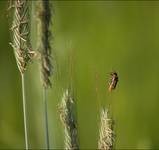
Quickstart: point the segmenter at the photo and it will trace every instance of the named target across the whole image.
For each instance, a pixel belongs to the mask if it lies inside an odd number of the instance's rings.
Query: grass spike
[[[113,120],[108,118],[108,110],[105,110],[103,107],[100,114],[100,120],[101,118],[100,123],[99,137],[98,142],[98,149],[103,150],[112,150],[113,148],[114,137],[113,124]]]
[[[15,0],[11,2],[13,10],[14,10],[13,17],[13,21],[11,29],[12,41],[10,44],[13,48],[17,64],[18,68],[20,72],[20,73],[24,73],[24,72],[26,69],[27,63],[28,65],[29,60],[31,60],[33,55],[33,52],[31,48],[30,40],[29,36],[30,32],[29,19],[29,1],[27,0]]]
[[[38,19],[38,27],[37,32],[39,33],[38,48],[39,52],[40,50],[41,56],[41,68],[42,72],[43,86],[46,88],[51,87],[52,84],[51,83],[50,76],[51,78],[53,68],[52,64],[51,47],[51,39],[52,35],[50,29],[50,28],[52,24],[52,19],[51,21],[52,16],[51,9],[50,7],[52,6],[49,0],[42,0],[38,1],[38,7],[37,5],[38,15],[37,13]]]
[[[70,150],[80,149],[79,148],[78,138],[77,129],[77,122],[75,116],[74,100],[69,91],[70,90],[66,90],[63,95],[61,103],[59,106],[59,110],[60,116],[61,121],[64,127],[65,139],[65,149]]]

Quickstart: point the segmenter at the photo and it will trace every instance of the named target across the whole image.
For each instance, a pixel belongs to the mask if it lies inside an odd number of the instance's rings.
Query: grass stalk
[[[50,149],[49,144],[50,146],[49,141],[49,133],[48,118],[48,113],[47,98],[47,89],[43,87],[43,98],[44,112],[44,117],[45,131],[46,146],[46,149],[49,150]]]
[[[23,107],[23,112],[24,126],[25,141],[25,149],[28,150],[29,149],[28,144],[28,133],[27,118],[27,111],[26,102],[25,87],[25,81],[24,74],[21,74],[22,88],[22,93]]]
[[[17,65],[21,75],[22,93],[23,111],[24,128],[25,140],[25,149],[27,150],[29,149],[28,140],[28,135],[27,116],[26,98],[25,91],[25,80],[24,76],[26,68],[28,63],[33,57],[35,53],[32,51],[31,47],[29,34],[30,32],[30,24],[29,5],[29,0],[10,0],[10,5],[9,10],[13,9],[13,13],[11,10],[11,14],[13,14],[13,20],[12,25],[10,31],[11,31],[12,41],[10,44],[12,47],[14,52]]]
[[[37,19],[38,17],[37,24],[37,30],[38,38],[37,42],[38,46],[38,49],[41,54],[41,69],[43,88],[43,104],[44,118],[44,122],[45,128],[44,126],[45,132],[46,149],[49,149],[49,132],[48,119],[48,115],[47,98],[47,94],[48,88],[50,88],[52,84],[50,78],[52,74],[52,68],[53,68],[51,60],[52,60],[51,51],[52,50],[51,45],[51,36],[52,34],[50,30],[52,16],[51,9],[51,4],[49,0],[39,0],[37,3]]]

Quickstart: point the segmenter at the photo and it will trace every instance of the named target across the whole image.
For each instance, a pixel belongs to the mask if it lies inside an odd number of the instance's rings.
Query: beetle
[[[119,80],[117,72],[111,72],[110,75],[111,77],[110,78],[108,91],[110,92],[115,89]]]

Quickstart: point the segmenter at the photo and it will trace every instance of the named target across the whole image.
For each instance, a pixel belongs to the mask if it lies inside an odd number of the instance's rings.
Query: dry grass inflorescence
[[[113,120],[111,119],[109,119],[108,114],[108,110],[106,110],[103,108],[101,109],[100,118],[100,123],[99,132],[98,147],[101,150],[109,150],[113,149],[113,144],[115,136],[114,137],[113,124]]]
[[[51,42],[52,34],[50,29],[52,24],[52,12],[51,10],[52,6],[50,2],[49,1],[41,0],[39,0],[37,6],[37,14],[38,18],[37,31],[39,35],[38,44],[38,49],[41,54],[41,69],[42,73],[43,85],[45,88],[51,87],[52,84],[51,83],[50,76],[51,78],[53,67],[52,62],[51,49],[52,51]]]
[[[77,122],[75,114],[75,111],[74,100],[69,90],[67,89],[68,90],[64,91],[61,103],[59,106],[59,110],[60,116],[61,121],[64,127],[65,141],[65,149],[70,150],[79,149],[78,137],[77,126]]]
[[[30,24],[29,19],[30,21],[29,9],[28,4],[29,6],[29,1],[27,0],[15,0],[14,2],[13,0],[11,7],[12,5],[13,11],[13,21],[11,29],[10,28],[12,37],[12,42],[10,43],[13,48],[17,64],[18,67],[20,72],[23,74],[26,69],[27,64],[32,58],[34,54],[34,53],[32,50],[30,42],[30,35],[29,37],[30,31]]]

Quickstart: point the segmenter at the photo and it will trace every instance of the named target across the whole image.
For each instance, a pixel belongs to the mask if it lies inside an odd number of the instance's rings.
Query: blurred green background
[[[83,149],[93,149],[97,148],[99,118],[99,100],[104,107],[111,103],[111,113],[115,120],[115,131],[116,135],[115,146],[116,149],[159,149],[159,122],[158,118],[159,108],[159,1],[63,1],[53,1],[54,10],[52,31],[54,37],[52,45],[53,47],[53,55],[55,67],[53,82],[53,88],[49,90],[49,107],[49,128],[51,148],[64,148],[63,135],[63,127],[60,121],[57,106],[61,99],[64,91],[68,86],[70,82],[73,84],[77,110],[78,127],[80,147]],[[0,63],[0,149],[17,149],[24,148],[24,137],[23,122],[20,75],[17,68],[12,48],[7,44],[11,41],[9,30],[9,20],[7,17],[7,8],[6,1],[0,1]],[[34,60],[28,67],[26,74],[27,102],[27,106],[29,126],[29,147],[39,149],[45,147],[43,129],[44,125],[43,120],[42,91],[40,73],[39,60]],[[119,77],[119,83],[115,91],[108,93],[108,88],[109,72],[114,71],[118,71]],[[33,48],[36,49],[36,25],[36,14],[34,9],[35,1],[33,1],[32,30],[32,40]]]

